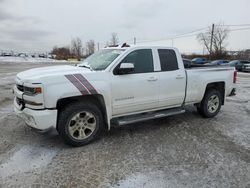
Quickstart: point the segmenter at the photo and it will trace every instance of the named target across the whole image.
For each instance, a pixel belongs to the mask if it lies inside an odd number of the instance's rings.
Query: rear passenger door
[[[161,70],[158,75],[159,77],[159,106],[160,108],[165,107],[176,107],[181,106],[184,100],[185,93],[186,79],[185,71],[183,67],[179,67],[177,59],[176,53],[174,50],[170,49],[157,49],[158,56],[160,62]]]

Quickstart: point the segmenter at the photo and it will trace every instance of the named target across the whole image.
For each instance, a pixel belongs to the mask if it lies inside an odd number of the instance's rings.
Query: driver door
[[[114,72],[111,79],[112,103],[112,114],[117,115],[133,113],[143,111],[150,109],[157,108],[158,104],[158,76],[156,72],[154,72],[154,64],[153,57],[151,49],[140,49],[132,52],[127,55],[120,63],[115,69],[118,69],[121,63],[131,63],[134,65],[134,69],[131,73],[119,75]]]

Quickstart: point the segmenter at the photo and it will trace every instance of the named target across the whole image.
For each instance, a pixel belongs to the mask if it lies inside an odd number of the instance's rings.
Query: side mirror
[[[121,63],[119,68],[117,70],[117,74],[122,75],[123,74],[127,74],[133,71],[134,71],[134,64],[132,63]]]

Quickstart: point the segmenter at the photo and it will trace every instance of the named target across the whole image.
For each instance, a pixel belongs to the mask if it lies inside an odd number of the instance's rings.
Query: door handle
[[[154,77],[150,77],[147,81],[157,81],[158,79]]]
[[[185,77],[181,75],[179,75],[175,78],[178,79],[183,79]]]

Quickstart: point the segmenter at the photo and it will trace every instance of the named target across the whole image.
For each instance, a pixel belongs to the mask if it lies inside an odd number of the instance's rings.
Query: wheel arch
[[[100,108],[101,111],[103,115],[103,117],[105,121],[105,128],[108,129],[109,125],[108,121],[107,112],[106,106],[104,98],[101,94],[96,94],[92,95],[78,96],[63,98],[58,100],[56,106],[57,111],[58,109],[58,113],[61,113],[59,112],[68,106],[66,105],[68,105],[74,102],[81,102],[86,101],[91,102]]]
[[[205,90],[203,97],[203,99],[207,91],[211,90],[212,89],[218,90],[221,94],[222,98],[222,105],[224,105],[225,97],[225,82],[223,81],[219,82],[216,82],[208,83]]]

